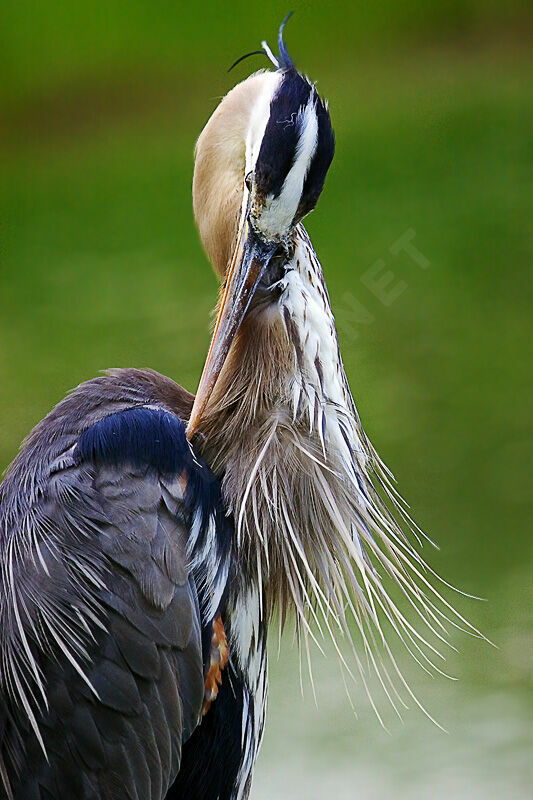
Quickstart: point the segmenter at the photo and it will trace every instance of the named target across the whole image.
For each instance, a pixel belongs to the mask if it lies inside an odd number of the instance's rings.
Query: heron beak
[[[257,286],[269,262],[277,247],[276,243],[267,243],[261,240],[253,230],[249,222],[250,205],[248,196],[243,204],[236,244],[228,270],[221,296],[213,335],[187,427],[187,438],[192,438],[204,413],[207,404],[216,384],[231,347],[247,311]]]

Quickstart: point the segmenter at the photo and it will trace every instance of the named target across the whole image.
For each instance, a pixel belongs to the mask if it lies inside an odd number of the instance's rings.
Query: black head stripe
[[[270,116],[265,131],[256,165],[255,178],[258,191],[265,195],[279,196],[286,177],[294,161],[301,130],[297,113],[306,106],[314,89],[308,81],[292,67],[282,72],[282,79],[270,105]]]
[[[316,111],[318,123],[318,138],[317,147],[305,181],[297,217],[300,219],[314,209],[323,188],[327,172],[333,159],[335,148],[335,137],[332,127],[329,113],[324,103],[319,98],[316,105]]]

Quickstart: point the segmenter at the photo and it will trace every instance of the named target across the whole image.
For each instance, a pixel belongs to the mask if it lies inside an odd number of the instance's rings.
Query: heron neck
[[[333,406],[349,408],[353,404],[342,365],[334,319],[320,264],[305,229],[300,223],[295,232],[290,253],[274,268],[275,282],[266,287],[259,286],[259,295],[245,319],[237,336],[199,426],[195,444],[202,452],[217,475],[224,481],[229,461],[234,460],[238,452],[243,468],[247,456],[251,458],[256,451],[263,429],[273,423],[315,435],[323,453],[327,448],[326,416]]]
[[[262,302],[249,313],[234,344],[195,441],[213,470],[221,480],[226,505],[235,517],[237,543],[246,562],[265,584],[267,595],[272,584],[284,585],[283,593],[293,594],[280,577],[286,573],[284,546],[288,522],[305,549],[305,541],[314,511],[309,507],[314,490],[309,464],[322,464],[326,475],[351,469],[354,451],[359,448],[353,428],[354,410],[339,352],[336,330],[320,265],[306,232],[301,224],[295,232],[294,247],[276,286],[276,301],[269,304]]]

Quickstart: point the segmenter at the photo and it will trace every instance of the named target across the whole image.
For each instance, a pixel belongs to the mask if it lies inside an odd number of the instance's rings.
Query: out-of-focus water
[[[278,798],[316,800],[381,800],[385,798],[451,800],[501,798],[528,800],[532,797],[533,775],[533,697],[527,689],[472,684],[467,680],[451,683],[437,679],[429,685],[419,677],[414,686],[438,721],[448,728],[444,734],[415,709],[405,712],[403,724],[389,716],[390,734],[382,729],[362,695],[357,720],[349,707],[335,658],[332,654],[327,664],[321,664],[315,677],[319,696],[317,709],[309,686],[302,701],[296,674],[298,667],[294,660],[285,656],[273,668],[273,682],[265,740],[257,768],[252,797],[256,800]]]

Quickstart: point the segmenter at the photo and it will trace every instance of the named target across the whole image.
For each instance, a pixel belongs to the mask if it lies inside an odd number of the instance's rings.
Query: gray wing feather
[[[85,394],[79,400],[87,421],[77,420],[77,428],[67,430],[65,413],[59,413],[35,433],[0,487],[0,766],[9,779],[13,798],[49,798],[162,800],[179,769],[181,746],[198,723],[203,697],[203,668],[199,606],[196,589],[187,569],[188,522],[180,481],[143,466],[108,466],[75,461],[75,445],[81,429],[105,415],[105,407],[90,406]],[[7,790],[0,788],[0,797],[8,797]]]

